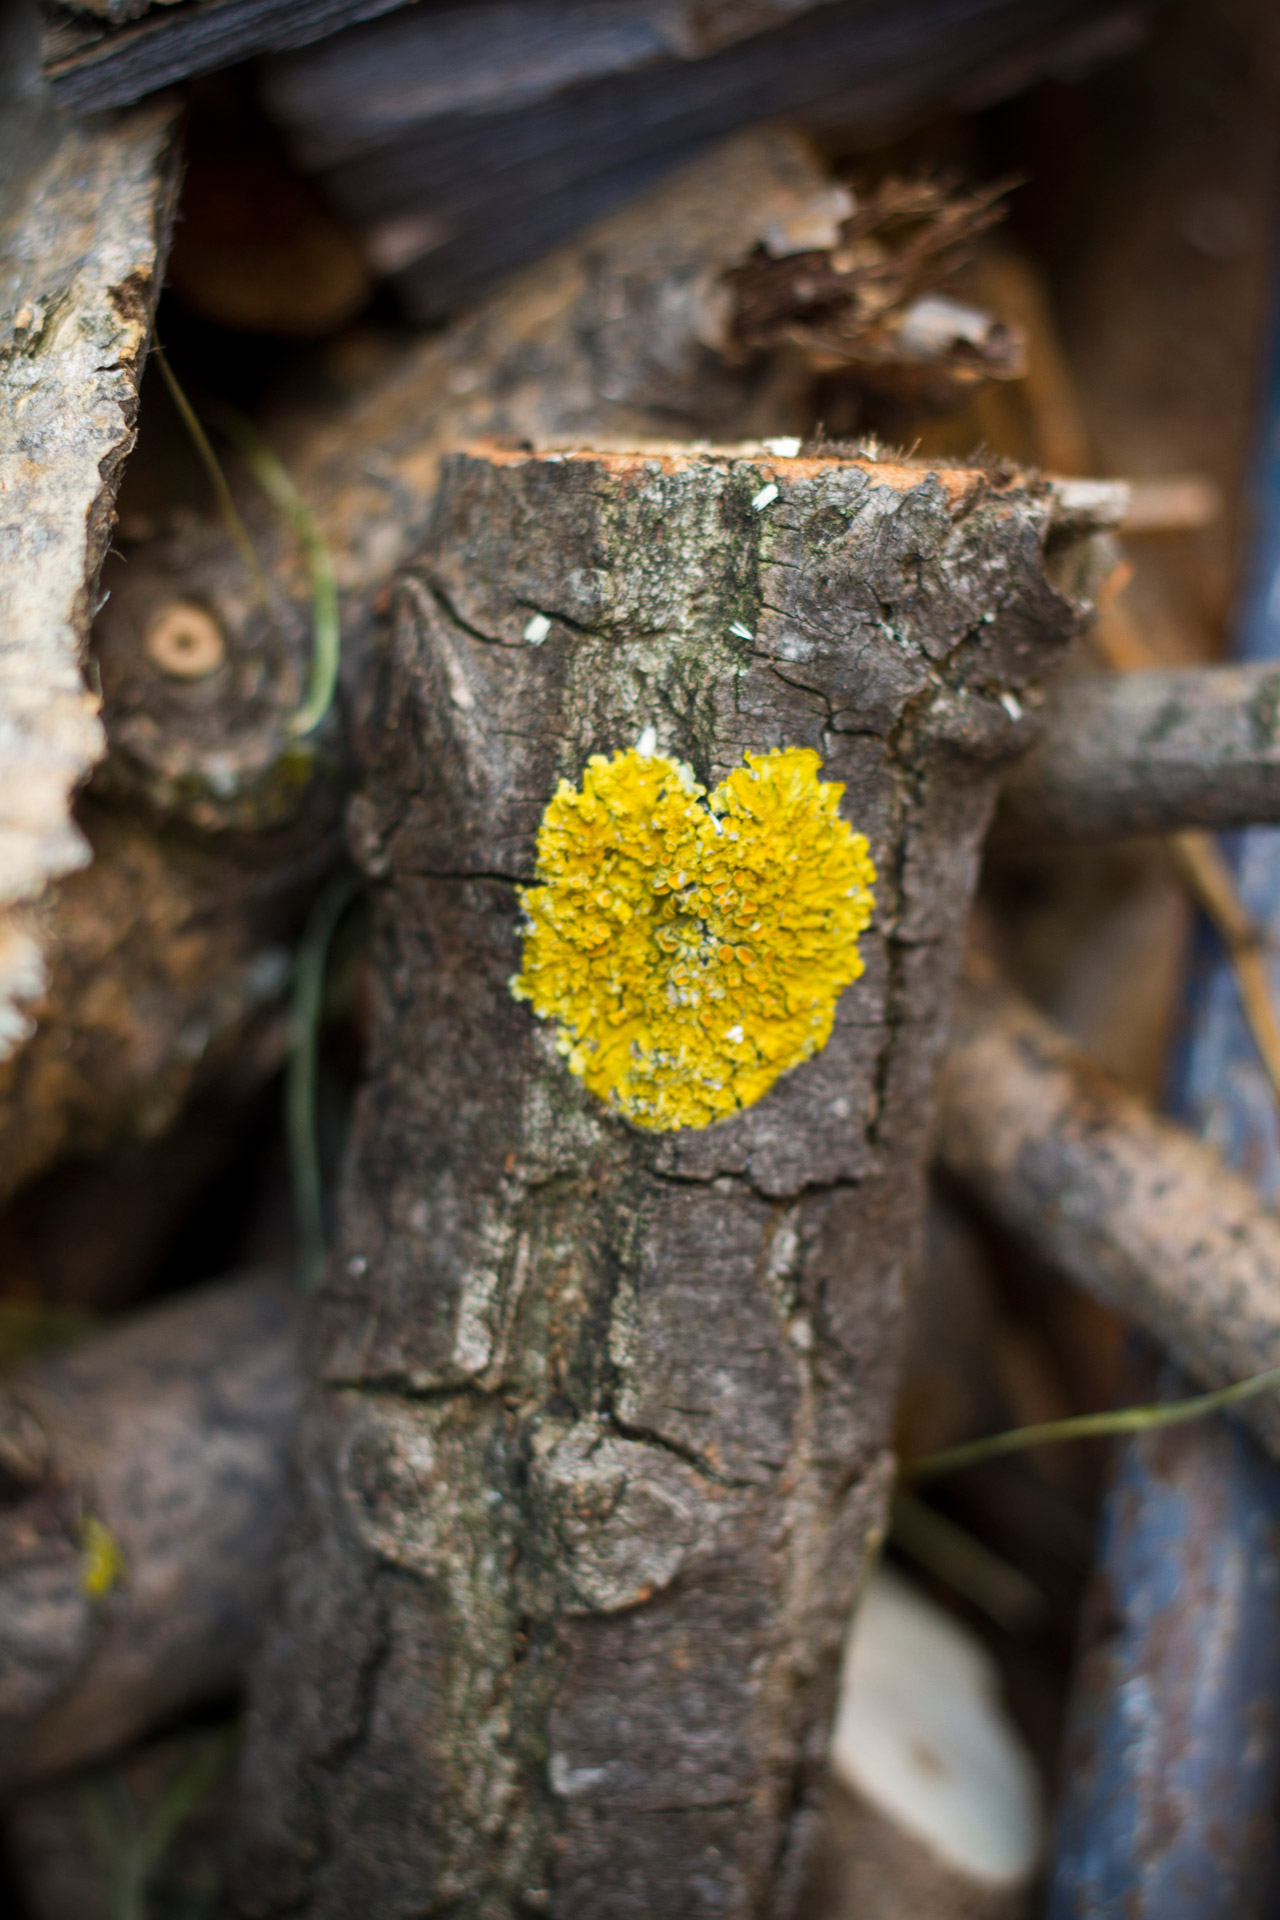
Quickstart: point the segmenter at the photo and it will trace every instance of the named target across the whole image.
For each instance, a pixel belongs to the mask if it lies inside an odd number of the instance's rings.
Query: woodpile
[[[8,21],[0,113],[0,498],[0,1781],[13,1900],[23,1919],[360,1911],[880,1920],[926,1904],[944,1920],[1024,1920],[1060,1793],[1065,1837],[1044,1869],[1063,1920],[1102,1817],[1093,1762],[1058,1763],[1078,1620],[1092,1651],[1069,1719],[1115,1751],[1108,1707],[1137,1657],[1082,1616],[1105,1464],[1079,1444],[979,1457],[993,1429],[1056,1426],[1124,1401],[1135,1332],[1197,1392],[1280,1368],[1280,1243],[1268,1170],[1280,1077],[1268,889],[1213,836],[1280,823],[1280,647],[1220,663],[1238,573],[1262,323],[1280,45],[1262,0],[1234,0],[1221,20],[1112,0],[431,5],[323,0],[29,0]],[[1265,1390],[1169,1459],[1225,1555],[1272,1498],[1278,1402]],[[1179,1120],[1159,1113],[1194,901],[1248,1067],[1217,1083],[1203,1031]],[[1122,1812],[1107,1887],[1211,1882],[1140,1839]],[[1271,1714],[1269,1671],[1224,1661],[1218,1717]],[[1159,1508],[1160,1436],[1118,1465],[1136,1519]],[[1251,1827],[1244,1864],[1199,1909],[1243,1912],[1270,1859]],[[1189,1580],[1172,1639],[1197,1647],[1221,1594]],[[916,1485],[900,1469],[972,1442],[976,1466]],[[1280,1759],[1267,1736],[1240,1793],[1261,1805]],[[1182,1762],[1157,1717],[1145,1794]],[[1160,354],[1195,351],[1200,379],[1166,393]],[[1264,630],[1269,557],[1261,534],[1247,618]],[[1117,1565],[1116,1494],[1104,1509],[1104,1577]],[[1264,1567],[1247,1618],[1267,1633]],[[1176,203],[1177,248],[1150,237]]]

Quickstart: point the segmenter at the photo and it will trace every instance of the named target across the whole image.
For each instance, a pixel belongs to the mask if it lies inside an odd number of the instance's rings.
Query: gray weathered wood
[[[1023,692],[1058,656],[1079,615],[1042,571],[1051,491],[966,470],[694,453],[528,455],[478,451],[450,459],[426,547],[401,586],[389,650],[367,693],[355,838],[378,895],[376,1041],[346,1181],[341,1237],[322,1302],[317,1384],[301,1433],[304,1501],[255,1688],[243,1792],[236,1902],[244,1914],[456,1913],[497,1916],[741,1916],[795,1912],[821,1783],[836,1660],[860,1564],[883,1522],[902,1268],[919,1218],[930,1087],[977,859],[999,772],[1027,728],[997,696]],[[706,1131],[639,1132],[587,1095],[508,984],[519,963],[519,899],[544,803],[592,754],[632,745],[645,727],[710,785],[752,749],[811,745],[845,788],[844,817],[869,835],[880,877],[864,975],[842,998],[830,1044],[746,1112]]]
[[[267,50],[301,46],[339,28],[403,4],[403,0],[187,0],[180,6],[161,0],[153,5],[105,2],[101,5],[63,7],[45,3],[42,52],[46,74],[59,100],[84,112],[124,105],[189,76],[214,70]]]
[[[478,68],[489,67],[488,78],[479,82],[484,98],[509,101],[584,77],[677,58],[698,58],[804,11],[819,0],[490,0],[485,4],[425,8],[426,30],[398,44],[403,83],[406,52],[414,90],[439,84],[455,108],[472,104]],[[173,0],[68,0],[45,8],[45,68],[59,97],[84,110],[127,103],[159,87],[260,53],[307,46],[403,6],[406,0],[187,0],[177,9]],[[345,59],[358,79],[346,44],[338,64]]]
[[[290,1285],[272,1276],[259,1276],[221,1285],[148,1310],[107,1333],[6,1375],[0,1399],[0,1793],[9,1794],[35,1781],[99,1760],[182,1709],[216,1698],[239,1682],[255,1642],[287,1506],[285,1465],[301,1386],[301,1307]],[[106,1527],[124,1556],[119,1578],[97,1598],[86,1588],[86,1518]]]
[[[1280,1223],[1249,1184],[1192,1134],[1146,1109],[1016,995],[990,980],[965,980],[956,996],[951,1036],[939,1087],[938,1151],[943,1165],[1006,1228],[1024,1238],[1074,1282],[1136,1322],[1195,1380],[1216,1388],[1280,1363]],[[1270,1394],[1239,1410],[1272,1452],[1280,1452],[1280,1408]]]
[[[330,194],[365,240],[372,263],[392,275],[411,314],[438,319],[491,280],[564,240],[737,127],[784,117],[872,142],[919,115],[959,101],[1017,91],[1063,57],[1089,58],[1128,41],[1142,8],[1100,0],[847,0],[843,3],[770,10],[804,15],[761,34],[762,8],[717,8],[719,22],[742,16],[745,37],[702,30],[703,7],[561,5],[412,8],[268,66],[265,95],[306,166],[320,167]],[[674,44],[682,51],[720,47],[704,58],[653,57]]]
[[[1055,693],[1046,730],[1029,754],[1013,768],[1003,788],[998,826],[1021,835],[1086,840],[1199,828],[1225,830],[1280,821],[1280,669],[1261,665],[1185,670],[1155,670],[1068,680]]]

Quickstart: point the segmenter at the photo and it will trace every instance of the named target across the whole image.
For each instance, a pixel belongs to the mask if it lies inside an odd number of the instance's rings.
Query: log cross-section
[[[901,1272],[918,1218],[928,1099],[981,839],[1004,761],[1024,743],[1023,697],[1077,627],[1079,610],[1044,574],[1051,489],[977,471],[731,453],[525,454],[478,449],[449,458],[429,539],[401,587],[391,637],[367,694],[354,839],[378,894],[377,1031],[322,1313],[316,1384],[301,1437],[304,1501],[256,1682],[242,1806],[235,1898],[246,1914],[556,1915],[571,1920],[784,1914],[799,1900],[843,1629],[867,1547],[883,1523]],[[843,994],[830,1043],[744,1112],[704,1131],[642,1132],[589,1095],[509,983],[521,964],[519,884],[533,877],[535,831],[558,782],[649,734],[711,788],[754,750],[816,748],[879,872],[862,977]]]

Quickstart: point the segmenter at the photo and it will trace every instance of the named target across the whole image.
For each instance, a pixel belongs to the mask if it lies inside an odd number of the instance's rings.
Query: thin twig
[[[160,343],[155,341],[152,350],[171,398],[209,479],[227,533],[240,556],[264,609],[270,618],[275,618],[270,587],[238,510],[222,467],[203,427],[171,367]]]
[[[1147,1405],[1083,1415],[1016,1428],[929,1454],[901,1468],[901,1478],[910,1482],[936,1477],[1000,1456],[1041,1446],[1086,1438],[1121,1436],[1189,1423],[1272,1390],[1280,1389],[1280,1367],[1275,1367],[1223,1388],[1169,1404]]]
[[[331,551],[309,505],[281,461],[252,424],[233,409],[219,406],[211,415],[218,427],[235,443],[259,488],[290,524],[304,551],[312,587],[313,649],[310,680],[303,703],[287,722],[289,731],[300,738],[312,733],[328,714],[337,688],[341,639],[336,577]]]
[[[334,879],[320,895],[312,909],[296,954],[290,1045],[286,1066],[285,1109],[287,1142],[299,1244],[299,1277],[304,1290],[314,1290],[322,1276],[326,1252],[326,1239],[317,1118],[317,1064],[329,951],[338,925],[358,892],[359,881],[346,873]]]

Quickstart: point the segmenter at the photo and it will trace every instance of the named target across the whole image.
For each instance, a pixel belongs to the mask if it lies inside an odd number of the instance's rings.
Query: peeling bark
[[[46,942],[31,910],[54,879],[86,864],[90,850],[71,817],[72,796],[104,751],[97,698],[84,681],[85,652],[120,470],[134,440],[138,388],[168,233],[175,180],[172,103],[148,106],[124,117],[82,126],[69,123],[34,93],[8,103],[0,132],[6,192],[0,239],[0,714],[0,1061],[31,1033],[29,1006],[47,982]]]
[[[426,549],[400,589],[391,645],[368,693],[354,834],[378,893],[377,1032],[321,1319],[319,1373],[301,1436],[304,1501],[256,1688],[242,1802],[237,1901],[244,1914],[684,1916],[794,1913],[819,1798],[837,1657],[860,1566],[883,1521],[901,1272],[919,1219],[929,1092],[981,838],[1001,768],[1029,727],[1001,701],[1054,663],[1079,614],[1043,574],[1051,491],[975,472],[695,453],[533,456],[478,452],[449,461]],[[812,745],[845,788],[845,817],[869,836],[880,877],[863,978],[843,995],[830,1044],[747,1111],[704,1132],[640,1133],[589,1097],[507,984],[519,961],[517,882],[531,875],[534,830],[558,780],[646,729],[710,785],[753,748]]]

